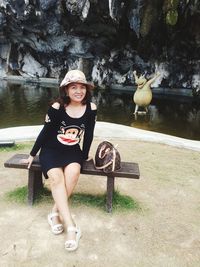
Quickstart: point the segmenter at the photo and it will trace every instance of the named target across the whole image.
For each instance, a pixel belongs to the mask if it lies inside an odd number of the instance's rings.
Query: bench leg
[[[115,177],[109,176],[107,176],[107,193],[106,208],[107,212],[110,213],[112,212],[112,203],[113,197],[114,187],[114,183]]]
[[[43,188],[42,176],[42,172],[41,171],[37,171],[29,170],[28,177],[28,204],[32,206],[35,199],[36,195],[39,190]]]

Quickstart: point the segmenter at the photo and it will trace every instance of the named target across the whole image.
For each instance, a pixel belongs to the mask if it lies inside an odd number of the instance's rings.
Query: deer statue
[[[160,74],[161,73],[156,73],[154,77],[149,80],[146,79],[144,75],[140,75],[140,77],[138,77],[136,71],[133,71],[133,73],[135,80],[136,85],[137,83],[137,88],[134,94],[134,95],[133,99],[135,104],[136,104],[134,113],[135,115],[138,111],[139,107],[144,107],[146,112],[148,112],[148,107],[152,99],[152,96],[151,85],[156,79]]]

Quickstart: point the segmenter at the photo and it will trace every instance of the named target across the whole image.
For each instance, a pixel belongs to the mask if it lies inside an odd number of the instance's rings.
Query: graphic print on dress
[[[71,146],[79,143],[84,132],[85,127],[82,123],[81,127],[77,126],[78,125],[73,125],[66,127],[61,126],[57,136],[57,140],[61,143],[65,145],[67,145]]]

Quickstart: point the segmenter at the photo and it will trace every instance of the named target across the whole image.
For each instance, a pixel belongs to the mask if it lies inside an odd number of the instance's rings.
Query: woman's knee
[[[52,169],[50,170],[49,170],[47,174],[49,178],[51,187],[54,187],[60,184],[64,184],[64,175],[62,170],[60,169]]]
[[[64,172],[66,180],[67,178],[67,181],[70,177],[70,180],[74,180],[72,181],[77,182],[78,179],[80,175],[80,165],[77,163],[72,163],[70,164],[66,167]]]

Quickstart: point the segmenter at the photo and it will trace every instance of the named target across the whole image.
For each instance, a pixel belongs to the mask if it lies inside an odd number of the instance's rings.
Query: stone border
[[[200,141],[191,140],[177,137],[165,134],[149,131],[144,130],[118,124],[111,123],[98,121],[96,124],[95,129],[94,136],[103,140],[110,138],[115,138],[125,140],[136,140],[143,141],[160,143],[182,148],[191,149],[191,150],[200,151]],[[28,141],[35,140],[43,126],[41,125],[34,126],[30,126],[12,127],[8,128],[0,129],[0,141],[4,142],[7,141]]]

